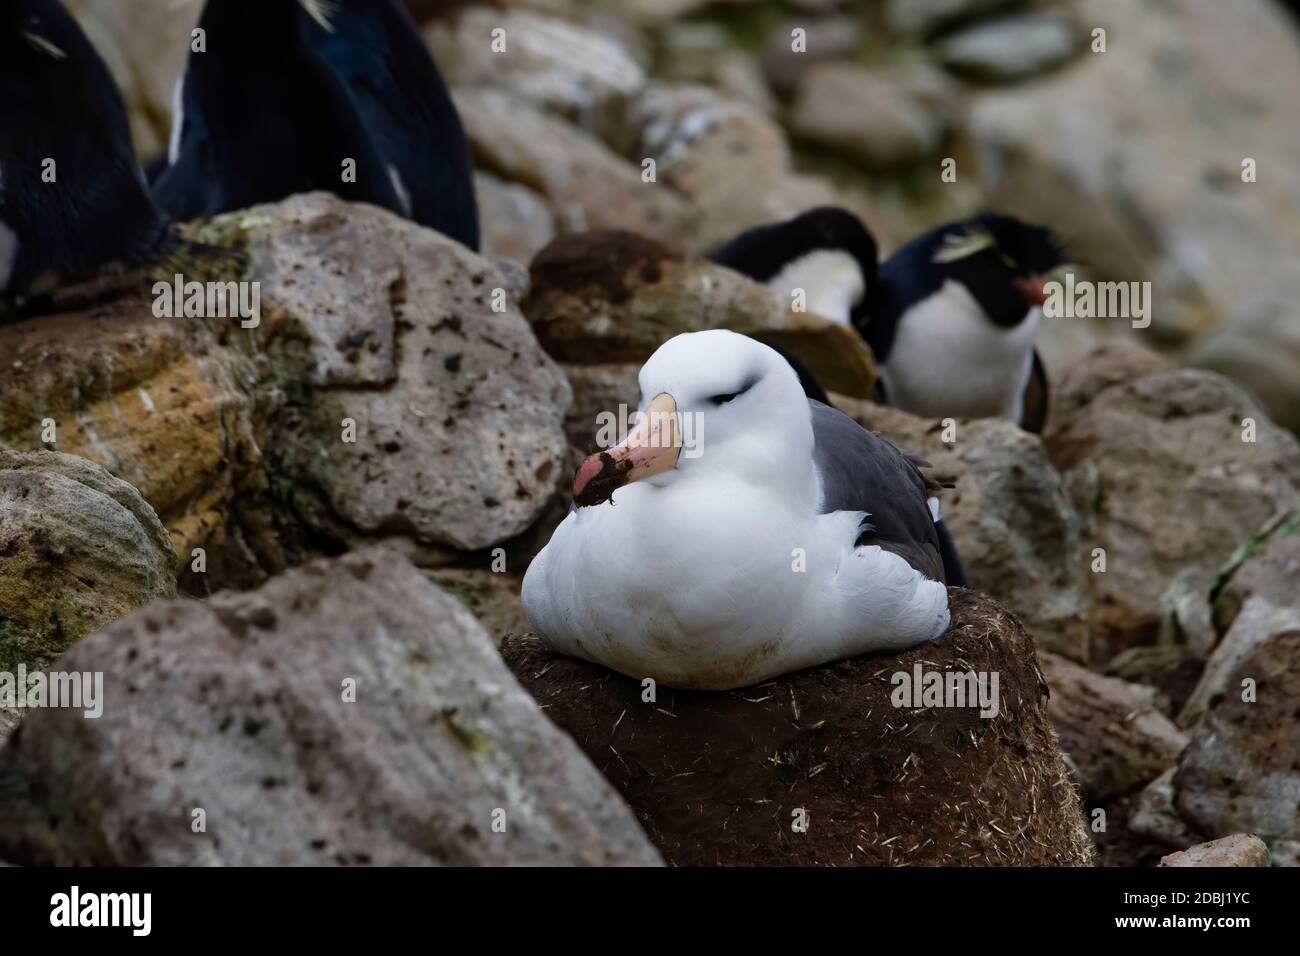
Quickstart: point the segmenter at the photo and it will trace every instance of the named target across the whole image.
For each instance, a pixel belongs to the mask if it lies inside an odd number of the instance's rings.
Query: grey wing
[[[939,535],[927,499],[934,491],[918,468],[924,463],[861,426],[842,412],[810,399],[814,437],[814,463],[820,475],[823,489],[822,513],[837,511],[859,511],[868,513],[856,544],[877,545],[900,556],[929,579],[945,582]]]

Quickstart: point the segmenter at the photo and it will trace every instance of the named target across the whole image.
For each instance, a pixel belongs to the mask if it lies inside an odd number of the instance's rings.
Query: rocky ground
[[[145,293],[0,328],[0,669],[104,672],[105,712],[0,709],[0,859],[15,863],[810,863],[1263,865],[1300,863],[1300,373],[1295,254],[1300,248],[1296,32],[1273,0],[1149,5],[1138,18],[1123,0],[878,0],[866,2],[544,1],[464,6],[424,27],[473,141],[486,246],[481,256],[381,211],[313,193],[193,226],[197,238],[242,249],[263,292],[263,322],[156,318]],[[636,367],[675,332],[734,327],[797,351],[859,422],[925,457],[954,484],[943,505],[975,590],[953,590],[954,628],[932,648],[835,664],[725,695],[658,692],[538,648],[519,609],[519,578],[564,512],[572,467],[591,447],[598,413],[636,399]],[[1053,415],[1041,439],[1002,421],[932,422],[869,403],[875,363],[857,337],[698,257],[739,230],[828,201],[858,209],[888,249],[925,227],[988,205],[1056,226],[1094,277],[1154,283],[1152,327],[1063,318],[1046,324],[1041,343],[1053,383]],[[194,9],[123,0],[128,16],[74,3],[123,86],[142,153],[164,144],[178,58],[165,55]],[[888,676],[916,661],[1003,675],[1001,716],[890,706]],[[511,52],[495,57],[484,38],[504,26]],[[1240,182],[1245,157],[1258,161],[1258,181]],[[940,182],[943,159],[957,160],[957,182]],[[806,30],[807,53],[790,51],[793,29]]]

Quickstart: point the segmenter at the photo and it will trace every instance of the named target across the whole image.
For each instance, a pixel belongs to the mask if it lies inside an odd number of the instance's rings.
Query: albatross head
[[[678,335],[661,346],[640,370],[640,420],[619,445],[591,456],[579,467],[574,483],[574,501],[579,507],[605,503],[618,488],[639,480],[661,488],[692,478],[723,475],[793,493],[807,483],[813,438],[809,405],[795,371],[774,349],[746,336],[721,329]]]

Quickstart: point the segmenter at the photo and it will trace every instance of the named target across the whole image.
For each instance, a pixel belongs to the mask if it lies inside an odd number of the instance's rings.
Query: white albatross
[[[640,369],[641,417],[620,445],[587,458],[574,478],[575,507],[529,567],[523,585],[523,608],[539,636],[554,650],[676,688],[727,689],[748,686],[780,674],[872,651],[904,649],[942,635],[950,620],[934,509],[916,461],[834,409],[806,398],[794,371],[774,350],[746,336],[719,330],[680,335],[664,344]]]

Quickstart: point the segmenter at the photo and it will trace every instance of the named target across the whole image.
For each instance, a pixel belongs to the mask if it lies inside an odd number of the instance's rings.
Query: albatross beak
[[[600,504],[610,499],[614,491],[626,484],[670,470],[676,464],[682,445],[675,401],[666,391],[655,397],[639,422],[619,445],[588,457],[579,468],[575,476],[573,494],[575,504],[580,507]]]

